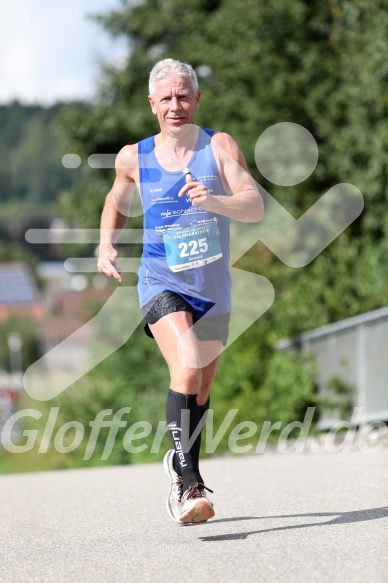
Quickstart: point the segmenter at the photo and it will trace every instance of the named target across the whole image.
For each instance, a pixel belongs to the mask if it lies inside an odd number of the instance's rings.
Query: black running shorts
[[[194,330],[199,340],[222,340],[223,345],[226,345],[229,329],[230,313],[218,315],[210,316],[203,315],[199,317],[196,316],[192,307],[183,297],[171,291],[163,291],[141,308],[143,314],[146,322],[144,328],[145,332],[149,337],[153,338],[149,325],[155,323],[164,316],[170,313],[182,311],[187,311],[192,313],[193,317]]]

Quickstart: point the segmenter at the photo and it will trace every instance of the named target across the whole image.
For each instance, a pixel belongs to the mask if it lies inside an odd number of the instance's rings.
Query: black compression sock
[[[196,399],[196,395],[186,395],[169,389],[166,405],[166,416],[170,434],[175,451],[175,458],[178,463],[180,469],[179,473],[183,476],[184,484],[184,490],[194,483],[203,481],[199,471],[199,449],[197,445],[198,436],[189,450],[187,439],[192,436],[199,422],[199,409]]]
[[[210,405],[210,395],[207,400],[204,404],[198,406],[200,418],[201,422],[203,418],[203,416],[208,410]],[[176,473],[181,476],[182,474],[180,466],[177,459],[177,458],[176,454],[173,458],[173,467]],[[199,456],[200,448],[201,444],[201,441],[202,429],[195,441],[195,447],[198,448],[198,458]]]
[[[173,468],[178,475],[181,476],[182,476],[182,472],[179,464],[177,460],[177,456],[175,455],[174,454],[173,461]]]
[[[203,427],[205,422],[206,422],[206,417],[204,420],[203,417],[205,415],[209,408],[210,404],[210,396],[208,396],[207,401],[203,404],[202,405],[198,405],[200,417],[201,422]],[[198,448],[198,456],[199,458],[199,454],[201,445],[201,441],[202,429],[197,438],[196,442],[198,441],[198,445],[197,442],[196,445]]]
[[[205,412],[209,409],[210,403],[210,396],[208,396],[207,400],[204,404],[200,405],[198,405],[200,414],[200,415],[201,420]]]

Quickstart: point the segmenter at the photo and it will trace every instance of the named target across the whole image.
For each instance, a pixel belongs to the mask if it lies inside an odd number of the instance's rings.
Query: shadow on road
[[[210,542],[216,541],[239,540],[245,539],[251,535],[271,532],[305,528],[317,526],[322,526],[344,524],[374,520],[381,518],[388,518],[388,506],[383,507],[347,512],[340,512],[296,514],[274,516],[252,517],[254,516],[226,518],[212,521],[208,525],[224,522],[230,522],[248,520],[263,520],[283,518],[320,517],[325,517],[334,516],[335,518],[326,522],[321,522],[295,525],[250,531],[239,533],[235,533],[200,537],[200,540]]]

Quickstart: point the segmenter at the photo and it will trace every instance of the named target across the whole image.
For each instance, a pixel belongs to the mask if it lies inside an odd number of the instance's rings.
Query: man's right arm
[[[136,186],[134,178],[137,164],[137,144],[124,147],[119,153],[116,160],[116,178],[111,190],[107,195],[101,217],[99,255],[97,267],[99,272],[113,278],[122,283],[121,270],[116,266],[116,262],[118,254],[114,246],[126,225],[130,212],[130,206],[132,201]]]

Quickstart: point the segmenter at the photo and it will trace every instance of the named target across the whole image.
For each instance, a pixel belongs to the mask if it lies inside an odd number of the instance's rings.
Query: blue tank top
[[[175,292],[185,298],[193,308],[194,312],[204,313],[211,308],[209,315],[217,315],[229,312],[231,308],[231,280],[229,264],[230,260],[230,219],[221,215],[208,212],[200,207],[194,207],[186,195],[179,199],[178,192],[186,184],[184,171],[170,172],[161,167],[156,158],[154,150],[154,135],[138,143],[140,191],[144,214],[143,252],[141,262],[138,287],[141,308],[158,294],[166,290]],[[194,180],[203,182],[210,192],[219,195],[226,195],[210,143],[214,130],[200,128],[194,153],[188,165],[190,173]]]

